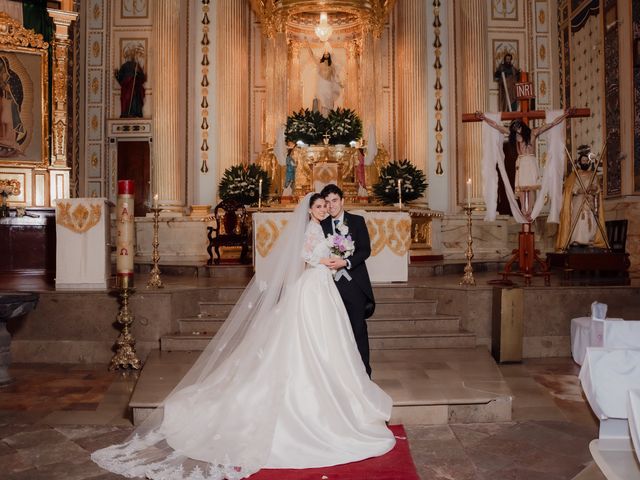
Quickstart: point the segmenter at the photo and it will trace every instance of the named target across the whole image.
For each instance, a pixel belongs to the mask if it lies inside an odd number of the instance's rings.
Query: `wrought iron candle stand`
[[[147,288],[164,288],[160,275],[159,262],[160,257],[159,252],[159,216],[160,210],[157,206],[151,209],[154,215],[153,229],[152,256],[153,267],[151,271],[149,280],[147,284]]]
[[[473,209],[470,205],[463,207],[467,216],[467,247],[465,255],[467,262],[464,268],[464,274],[462,279],[459,284],[462,285],[466,285],[475,286],[476,284],[473,274],[473,268],[471,262],[474,256],[472,245],[473,244],[472,235],[472,220],[471,213]]]
[[[134,321],[135,317],[129,307],[129,298],[135,291],[131,283],[132,277],[121,277],[118,293],[120,300],[120,308],[117,317],[117,321],[122,327],[121,332],[116,341],[116,352],[110,363],[109,370],[126,369],[130,368],[136,370],[141,370],[141,363],[135,351],[135,339],[130,331],[130,327]]]

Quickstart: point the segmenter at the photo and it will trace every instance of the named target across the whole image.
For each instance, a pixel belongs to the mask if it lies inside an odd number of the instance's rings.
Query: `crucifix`
[[[530,110],[530,101],[535,98],[533,84],[527,81],[527,72],[520,72],[520,83],[516,84],[516,98],[520,104],[520,111],[510,112],[501,112],[500,120],[512,120],[511,128],[513,135],[518,139],[519,171],[516,175],[516,192],[519,188],[517,175],[521,175],[521,185],[519,193],[521,210],[525,220],[519,233],[519,243],[518,248],[514,250],[502,273],[504,283],[513,283],[507,278],[511,275],[519,275],[524,277],[526,286],[531,285],[531,277],[538,275],[544,277],[545,285],[549,286],[550,276],[548,264],[539,257],[540,251],[535,249],[534,233],[532,228],[531,209],[532,201],[531,197],[539,185],[531,187],[523,178],[532,170],[537,171],[537,160],[533,155],[536,137],[559,123],[566,118],[581,117],[587,117],[591,114],[589,109],[571,109],[553,122],[533,130],[528,129],[529,121],[533,119],[543,119],[547,116],[544,110]],[[494,128],[504,133],[510,133],[509,129],[488,119],[480,112],[462,114],[462,122],[470,122],[485,121]],[[523,140],[525,129],[532,133],[531,146],[527,138]],[[517,261],[519,270],[513,271],[513,266]],[[513,121],[520,121],[524,127],[520,127]],[[536,263],[540,268],[540,273],[535,270]]]

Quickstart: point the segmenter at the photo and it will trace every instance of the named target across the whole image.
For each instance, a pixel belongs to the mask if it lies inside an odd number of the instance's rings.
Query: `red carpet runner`
[[[389,426],[396,437],[396,444],[393,450],[383,456],[343,465],[311,469],[297,470],[286,470],[282,469],[274,470],[264,469],[249,478],[252,480],[419,480],[410,452],[406,434],[402,425]]]

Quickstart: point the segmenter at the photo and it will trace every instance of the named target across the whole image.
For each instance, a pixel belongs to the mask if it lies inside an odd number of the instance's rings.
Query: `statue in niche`
[[[7,57],[1,55],[0,60],[0,157],[9,157],[22,153],[27,136],[27,132],[21,116],[22,104],[24,99],[24,95],[22,83],[18,75],[12,70]]]
[[[494,79],[498,84],[498,105],[500,111],[514,111],[518,110],[518,102],[516,99],[516,90],[515,86],[520,77],[520,70],[512,64],[513,58],[512,53],[505,52],[502,60],[494,73]]]
[[[294,157],[295,144],[293,144],[290,142],[288,146],[286,159],[285,176],[283,196],[287,197],[292,196],[295,189],[295,182],[297,163]]]
[[[144,84],[146,81],[146,76],[141,65],[140,60],[144,55],[144,48],[140,45],[130,45],[124,49],[124,53],[125,61],[119,69],[115,70],[115,77],[121,88],[120,104],[121,102],[121,118],[138,118],[143,117],[143,109],[145,94]]]
[[[330,110],[335,109],[335,104],[342,92],[343,87],[335,64],[332,59],[329,49],[326,47],[316,67],[317,68],[315,97],[313,103],[313,109],[319,111],[322,115],[327,116]],[[307,41],[309,53],[312,59],[318,58]]]

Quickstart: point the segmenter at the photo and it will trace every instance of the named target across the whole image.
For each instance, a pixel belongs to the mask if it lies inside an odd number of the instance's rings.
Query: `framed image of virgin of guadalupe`
[[[48,70],[48,44],[44,42],[42,36],[22,27],[21,23],[15,20],[4,13],[0,11],[0,165],[47,165],[49,157]]]

